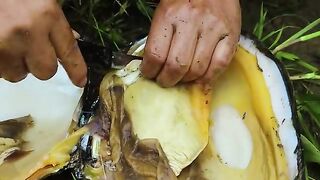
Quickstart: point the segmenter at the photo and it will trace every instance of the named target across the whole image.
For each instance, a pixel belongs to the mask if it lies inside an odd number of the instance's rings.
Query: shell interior
[[[54,77],[46,81],[42,81],[29,74],[23,81],[16,83],[11,83],[0,78],[0,132],[3,127],[2,125],[8,120],[30,115],[32,121],[32,126],[26,129],[20,137],[23,141],[23,150],[29,152],[29,153],[20,158],[6,161],[5,159],[0,168],[0,179],[25,179],[35,172],[37,170],[47,165],[51,165],[44,162],[48,153],[51,149],[68,135],[68,130],[73,118],[73,114],[79,102],[83,89],[77,87],[72,84],[63,68],[59,64],[58,70]],[[14,129],[18,126],[13,124],[11,129]],[[7,138],[5,137],[0,137],[0,143],[2,138]]]

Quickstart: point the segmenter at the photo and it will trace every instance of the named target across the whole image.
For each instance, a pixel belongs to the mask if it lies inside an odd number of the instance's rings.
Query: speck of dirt
[[[246,116],[246,112],[245,111],[242,117],[242,120],[244,120]]]
[[[80,64],[76,63],[73,63],[72,66],[74,67],[76,67]]]
[[[177,63],[180,63],[179,58],[177,56],[175,59]]]
[[[257,67],[260,72],[263,72],[263,70],[259,65],[257,62]]]
[[[222,159],[218,154],[217,156],[218,160],[222,163]]]

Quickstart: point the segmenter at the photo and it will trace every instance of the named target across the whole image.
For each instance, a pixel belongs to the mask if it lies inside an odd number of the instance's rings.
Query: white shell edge
[[[254,43],[254,41],[241,35],[240,40],[240,45],[257,57],[258,64],[263,71],[263,75],[270,93],[273,111],[275,115],[278,122],[279,128],[279,132],[280,139],[282,143],[288,163],[289,174],[289,178],[293,180],[298,175],[298,171],[297,154],[294,152],[298,144],[298,141],[295,129],[292,122],[292,111],[289,100],[288,93],[281,74],[275,62],[266,56],[257,49]]]

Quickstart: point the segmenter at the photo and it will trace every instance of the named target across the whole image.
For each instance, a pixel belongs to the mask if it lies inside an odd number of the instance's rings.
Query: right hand
[[[141,69],[144,76],[150,79],[155,79],[158,83],[164,87],[170,87],[182,82],[190,82],[195,81],[203,84],[207,84],[211,85],[217,78],[229,65],[235,52],[239,38],[241,29],[241,12],[239,0],[161,0],[154,15],[145,49],[144,58]]]
[[[86,83],[87,68],[76,41],[73,35],[72,30],[65,17],[62,10],[56,0],[2,0],[0,4],[0,77],[12,82],[16,82],[25,78],[29,72],[39,79],[46,80],[50,78],[56,73],[57,69],[58,58],[68,74],[72,82],[79,87],[83,87]]]

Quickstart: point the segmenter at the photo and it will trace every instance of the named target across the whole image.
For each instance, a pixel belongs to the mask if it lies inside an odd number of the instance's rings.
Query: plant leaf
[[[320,96],[312,94],[306,94],[301,96],[299,96],[300,103],[307,107],[309,111],[319,123],[320,125]]]
[[[280,51],[275,54],[275,55],[278,59],[282,60],[284,59],[294,61],[298,60],[299,58],[298,56],[292,53],[287,52],[283,51]]]
[[[285,26],[277,30],[271,32],[261,39],[261,41],[264,41],[278,33],[280,32],[278,31],[282,31],[288,28],[298,28],[295,26]]]
[[[320,18],[318,18],[318,19],[314,21],[299,31],[289,38],[284,42],[282,43],[285,44],[289,42],[297,39],[308,31],[312,29],[318,25],[320,24]]]
[[[102,32],[104,31],[100,29],[99,24],[96,19],[94,15],[92,14],[91,14],[94,21],[95,28],[97,31],[101,42],[104,47],[105,45],[105,43],[101,32]]]
[[[299,38],[299,39],[301,42],[310,40],[316,38],[320,36],[320,31],[318,31],[307,35],[305,35]]]
[[[277,51],[275,55],[277,59],[282,60],[289,60],[295,62],[299,65],[312,72],[320,71],[319,70],[319,69],[311,64],[301,59],[296,55],[292,53],[283,51]]]
[[[270,49],[272,49],[279,41],[281,37],[282,33],[284,29],[282,27],[278,33],[276,38],[272,44],[269,48]]]
[[[115,1],[120,7],[119,13],[121,14],[124,13],[128,15],[129,15],[127,11],[126,10],[128,7],[128,2],[126,2],[122,4],[121,4],[119,0],[115,0]]]
[[[305,136],[301,135],[301,139],[304,149],[304,157],[307,162],[311,162],[320,164],[320,150],[315,147]]]
[[[297,113],[298,117],[298,120],[300,125],[303,132],[302,135],[303,133],[306,137],[306,138],[310,139],[311,143],[315,145],[317,147],[319,147],[317,142],[316,140],[310,131],[309,127],[307,126],[307,122],[308,121],[304,120],[304,118],[301,113],[301,111],[300,109]]]
[[[307,32],[315,27],[320,24],[320,18],[318,18],[318,19],[314,21],[296,33],[289,38],[285,41],[276,47],[273,51],[273,52],[277,52],[278,51],[295,43],[298,39],[299,38]]]
[[[267,11],[264,10],[264,6],[262,2],[260,12],[260,17],[258,22],[255,26],[253,34],[260,40],[262,39],[263,31],[265,22],[266,14],[267,16]]]
[[[290,76],[290,80],[320,80],[320,75],[317,75],[316,72],[311,72],[313,73],[297,74],[299,75]]]
[[[153,13],[153,9],[148,6],[146,2],[144,1],[146,0],[137,0],[137,4],[136,2],[138,8],[142,14],[146,16],[149,20],[150,21],[151,21],[151,17]]]

